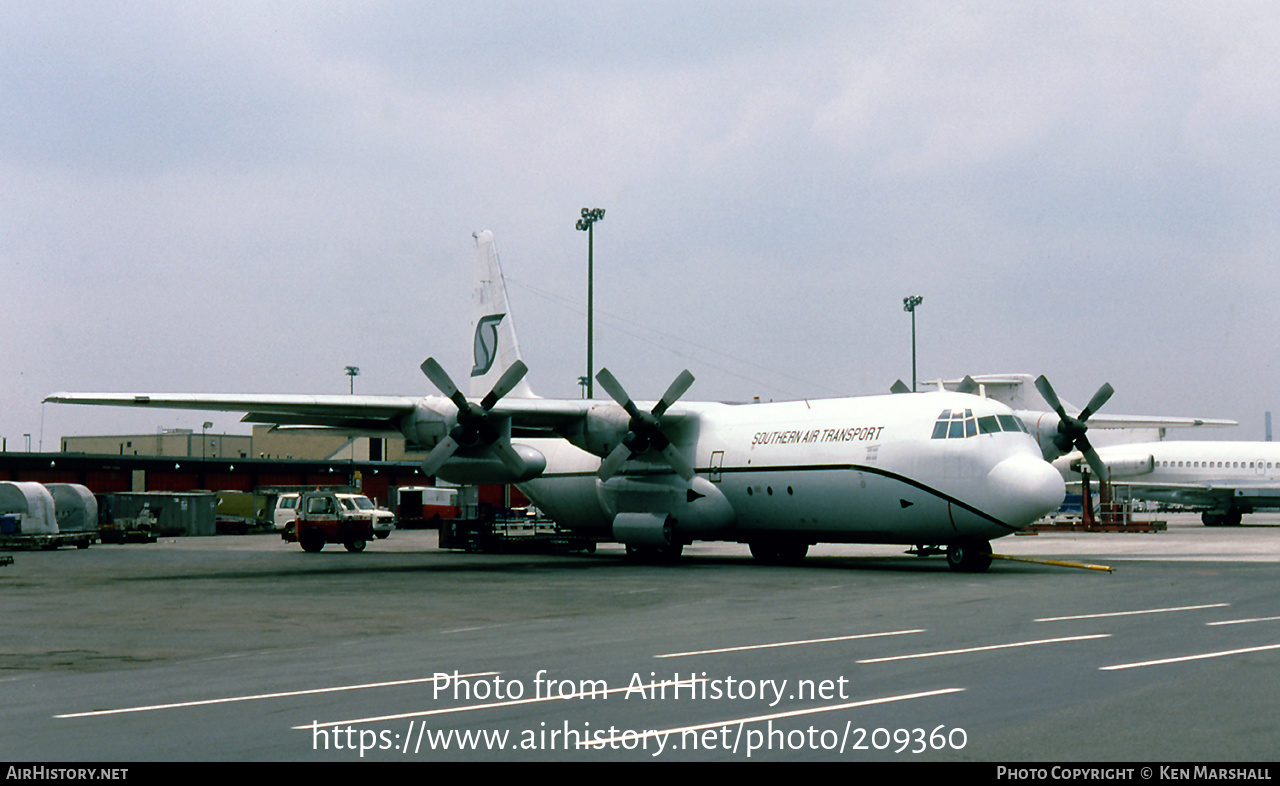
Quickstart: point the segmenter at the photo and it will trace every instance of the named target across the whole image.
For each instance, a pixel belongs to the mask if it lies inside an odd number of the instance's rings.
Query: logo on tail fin
[[[471,377],[482,376],[488,373],[497,357],[498,351],[498,336],[497,329],[505,314],[497,314],[483,317],[478,321],[474,338],[474,358],[475,364],[471,372]]]

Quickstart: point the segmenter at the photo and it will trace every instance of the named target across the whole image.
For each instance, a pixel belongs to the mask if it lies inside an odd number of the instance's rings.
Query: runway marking
[[[1262,646],[1170,658],[1102,667],[1098,670],[1107,671],[1114,671],[1149,666],[1223,657],[1240,654],[1280,649],[1280,644]]]
[[[1270,617],[1243,619],[1212,622],[1206,623],[1207,626],[1214,626],[1240,624],[1275,621],[1280,621],[1280,616],[1274,616]]]
[[[732,652],[813,644],[910,634],[923,633],[924,629],[905,630],[833,637],[749,645],[654,655],[654,658],[659,659]]]
[[[1115,617],[1146,614],[1152,614],[1229,607],[1230,603],[1216,603],[1212,604],[1139,610],[1067,616],[1035,619],[1034,622],[1046,622]]]
[[[840,704],[733,719],[645,732],[630,732],[630,736],[621,736],[578,743],[579,748],[598,746],[649,737],[733,726],[829,712],[963,692],[965,688],[948,688],[937,690],[857,701]]]
[[[466,705],[347,720],[320,723],[314,722],[305,725],[290,727],[295,730],[308,730],[333,726],[364,724],[473,711],[477,710],[501,708],[544,702],[586,698],[597,698],[611,694],[637,690],[632,685],[588,692],[568,693],[508,700],[483,704]],[[645,690],[677,685],[675,679],[644,685]],[[708,682],[708,678],[698,678],[691,680],[679,680],[678,685],[687,687],[703,682]]]
[[[282,692],[234,697],[227,697],[165,704],[151,705],[63,714],[52,716],[59,719],[68,719],[161,710],[288,697],[387,687],[394,687],[435,681],[437,677],[433,677],[374,683]],[[459,676],[466,677],[496,676],[499,672],[491,671]]]
[[[868,664],[902,660],[962,654],[1058,643],[1064,643],[1104,638],[1109,638],[1112,634],[1092,634],[1087,635],[1001,644],[951,650],[927,652],[860,660],[855,661],[859,664]]]

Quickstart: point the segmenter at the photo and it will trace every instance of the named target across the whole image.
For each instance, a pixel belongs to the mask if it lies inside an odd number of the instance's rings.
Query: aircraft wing
[[[1238,426],[1238,421],[1224,419],[1168,417],[1152,416],[1110,415],[1098,413],[1092,415],[1088,421],[1089,428],[1112,429],[1192,428],[1219,428]]]
[[[72,404],[209,411],[244,412],[243,422],[285,425],[304,425],[338,429],[368,434],[401,433],[400,420],[415,411],[416,400],[408,397],[390,396],[231,394],[103,393],[73,393],[59,392],[46,397],[45,402]]]
[[[564,400],[529,398],[504,398],[492,410],[497,417],[511,419],[512,436],[548,436],[548,432],[560,433],[584,418],[593,406],[600,406],[601,402],[586,400]]]
[[[398,435],[402,433],[401,420],[423,406],[438,409],[452,407],[441,399],[383,396],[252,394],[89,393],[58,392],[47,397],[44,402],[51,403],[206,411],[243,412],[242,422],[332,428],[361,433]],[[503,398],[491,409],[492,415],[499,419],[511,419],[512,436],[553,436],[573,427],[595,407],[619,408],[601,401],[528,398]],[[677,403],[663,417],[670,424],[678,424],[693,414]],[[638,402],[642,409],[649,409],[653,402]]]

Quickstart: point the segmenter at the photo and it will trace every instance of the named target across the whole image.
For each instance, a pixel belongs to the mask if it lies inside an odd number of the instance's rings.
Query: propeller
[[[685,481],[689,481],[695,474],[694,468],[683,455],[661,431],[662,416],[688,389],[694,381],[693,375],[687,370],[678,375],[651,411],[647,413],[640,410],[632,400],[621,385],[607,369],[601,369],[596,378],[608,394],[626,411],[630,418],[629,430],[620,443],[603,461],[598,474],[599,479],[607,481],[619,471],[625,462],[652,449],[658,451],[675,472]]]
[[[506,467],[518,476],[525,470],[525,463],[511,445],[510,439],[499,431],[490,412],[500,399],[516,387],[528,371],[527,366],[519,359],[502,375],[489,393],[477,404],[468,400],[455,385],[447,373],[434,358],[429,358],[421,364],[421,370],[444,395],[452,400],[457,408],[457,424],[451,432],[434,447],[421,465],[425,474],[433,476],[458,449],[489,447]]]
[[[1110,383],[1104,383],[1093,396],[1086,407],[1075,417],[1068,415],[1050,383],[1042,374],[1035,382],[1035,386],[1049,405],[1059,415],[1058,435],[1053,438],[1055,446],[1065,454],[1074,448],[1081,452],[1097,477],[1102,480],[1108,480],[1109,474],[1105,464],[1089,442],[1086,435],[1088,418],[1104,405],[1115,392]]]

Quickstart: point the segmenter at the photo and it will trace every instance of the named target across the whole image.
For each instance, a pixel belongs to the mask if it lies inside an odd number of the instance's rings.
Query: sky
[[[686,400],[778,400],[882,393],[911,374],[911,321],[902,298],[924,297],[916,312],[919,379],[1013,372],[1048,375],[1063,398],[1083,404],[1105,380],[1117,390],[1104,412],[1238,419],[1240,427],[1199,436],[1261,440],[1265,411],[1280,408],[1273,338],[1280,335],[1280,14],[1271,2],[541,2],[82,2],[0,3],[0,434],[9,450],[57,449],[59,436],[152,433],[161,427],[248,433],[235,415],[41,405],[53,391],[347,393],[353,364],[357,394],[433,395],[418,365],[433,355],[459,380],[469,371],[472,232],[493,230],[532,387],[541,397],[578,398],[586,363],[586,234],[574,228],[582,207],[607,210],[594,232],[596,367],[607,366],[636,399],[656,398],[685,367],[697,378]]]

